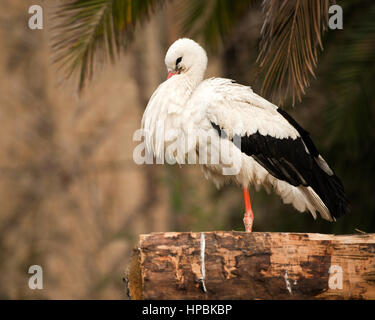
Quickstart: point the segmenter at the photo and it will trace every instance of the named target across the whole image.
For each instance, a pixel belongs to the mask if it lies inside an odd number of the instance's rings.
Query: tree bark
[[[157,233],[141,235],[127,277],[129,296],[133,299],[375,299],[375,234],[351,235],[340,236],[320,234],[292,233],[282,233],[206,232],[204,233]]]

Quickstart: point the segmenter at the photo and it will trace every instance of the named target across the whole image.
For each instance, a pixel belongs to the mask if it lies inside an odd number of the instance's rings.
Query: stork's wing
[[[214,78],[205,81],[199,89],[211,94],[206,111],[207,117],[222,138],[226,137],[235,141],[241,140],[241,151],[254,159],[274,177],[287,182],[294,186],[312,187],[322,200],[334,217],[344,214],[348,209],[348,204],[341,181],[337,178],[324,159],[320,156],[307,131],[300,127],[296,121],[284,111],[253,92],[250,87],[243,86],[227,79]]]

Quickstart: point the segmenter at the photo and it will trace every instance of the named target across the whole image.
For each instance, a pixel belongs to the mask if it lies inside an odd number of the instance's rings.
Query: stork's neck
[[[190,91],[193,92],[198,85],[203,81],[206,69],[206,67],[207,66],[198,64],[192,67],[183,74],[183,77],[181,77]]]

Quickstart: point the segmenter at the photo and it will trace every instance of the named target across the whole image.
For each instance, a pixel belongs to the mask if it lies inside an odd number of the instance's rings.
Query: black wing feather
[[[232,140],[241,142],[240,146],[236,144],[241,150],[245,154],[252,157],[273,176],[278,179],[289,183],[294,186],[310,186],[320,197],[334,217],[338,217],[349,211],[349,206],[342,183],[334,173],[330,174],[325,171],[319,164],[317,160],[319,154],[307,131],[300,127],[296,121],[288,114],[280,109],[278,109],[281,115],[299,132],[300,136],[295,139],[289,138],[280,139],[267,135],[263,135],[258,132],[251,135],[239,136],[234,136]],[[227,134],[216,124],[211,122],[213,126],[222,138],[227,138]]]

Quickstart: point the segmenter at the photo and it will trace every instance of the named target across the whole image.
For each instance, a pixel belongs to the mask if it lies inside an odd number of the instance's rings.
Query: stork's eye
[[[182,61],[182,57],[179,57],[176,61],[176,66]]]

